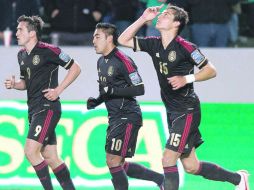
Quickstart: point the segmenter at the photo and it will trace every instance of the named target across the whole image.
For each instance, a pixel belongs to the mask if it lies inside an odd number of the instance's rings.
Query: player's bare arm
[[[73,64],[68,71],[67,75],[58,87],[54,89],[46,89],[42,91],[44,93],[44,97],[51,101],[52,101],[56,100],[63,91],[66,88],[78,77],[81,71],[81,70],[80,66],[76,63],[74,62]]]
[[[25,81],[21,79],[16,81],[15,78],[15,77],[13,74],[12,77],[5,80],[4,84],[6,88],[7,89],[11,89],[22,90],[26,90],[26,88]]]
[[[134,48],[134,45],[133,38],[137,32],[146,22],[150,21],[156,17],[160,12],[159,12],[162,7],[163,7],[163,3],[161,6],[156,6],[147,8],[143,13],[141,17],[138,19],[131,25],[119,36],[118,40],[119,44],[120,44],[127,47]],[[138,47],[135,48],[138,50],[140,50],[140,48]]]
[[[176,90],[184,86],[188,83],[203,81],[208,80],[215,77],[216,75],[216,70],[214,66],[210,63],[209,63],[205,66],[195,74],[194,75],[180,76],[176,76],[168,78],[169,85],[170,84],[171,84],[173,88],[173,90]]]

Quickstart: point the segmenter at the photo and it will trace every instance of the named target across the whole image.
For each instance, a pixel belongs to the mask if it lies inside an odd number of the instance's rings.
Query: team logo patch
[[[129,73],[129,78],[130,78],[133,85],[137,85],[141,83],[142,82],[141,78],[138,73],[139,72],[134,72],[130,74]]]
[[[108,69],[108,76],[112,76],[114,72],[114,70],[113,66],[110,66]]]
[[[71,60],[70,56],[62,51],[61,52],[59,55],[59,58],[63,61],[67,63]]]
[[[176,57],[176,52],[174,51],[170,51],[168,56],[168,60],[171,62],[175,61]]]
[[[21,65],[24,65],[24,62],[22,60]]]
[[[191,56],[195,63],[199,64],[203,62],[205,60],[205,56],[201,54],[198,50],[196,50],[192,52],[191,55]]]
[[[33,65],[38,65],[40,63],[40,59],[39,55],[34,55],[33,59],[32,60]]]

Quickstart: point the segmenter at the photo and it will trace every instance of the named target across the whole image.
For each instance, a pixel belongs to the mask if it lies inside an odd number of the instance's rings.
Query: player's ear
[[[107,39],[109,41],[107,42],[113,43],[113,36],[111,35],[109,35]]]
[[[178,21],[174,21],[174,23],[175,27],[179,27],[180,26],[180,22]]]
[[[32,37],[36,36],[36,32],[33,30],[29,32],[30,37]]]

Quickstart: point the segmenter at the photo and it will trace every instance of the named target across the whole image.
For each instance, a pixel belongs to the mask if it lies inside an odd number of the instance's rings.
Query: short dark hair
[[[167,10],[171,9],[175,11],[174,16],[174,21],[179,21],[180,23],[178,31],[178,33],[179,35],[184,28],[185,26],[189,21],[189,17],[188,14],[184,9],[177,6],[171,5],[173,4],[168,4],[167,9]]]
[[[118,30],[117,30],[116,26],[110,23],[99,23],[96,25],[96,29],[102,29],[103,31],[106,35],[107,36],[108,36],[112,35],[113,37],[113,44],[117,46],[118,44],[118,40],[117,40],[119,36]]]
[[[26,22],[27,24],[27,28],[29,32],[31,31],[35,31],[36,33],[37,39],[40,40],[41,38],[42,31],[44,23],[42,19],[40,18],[42,17],[36,16],[29,16],[23,15],[19,17],[17,21],[18,23],[22,22]]]

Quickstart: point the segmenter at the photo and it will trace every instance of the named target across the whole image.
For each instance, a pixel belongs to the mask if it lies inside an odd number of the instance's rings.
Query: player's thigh
[[[56,110],[45,110],[35,114],[31,117],[29,130],[27,138],[30,139],[32,139],[44,145],[44,146],[49,143],[47,142],[55,143],[49,138],[54,138],[55,128],[61,116],[61,112]]]
[[[121,123],[111,126],[108,127],[107,132],[106,146],[105,147],[107,153],[123,157],[123,158],[127,157],[131,157],[134,155],[136,147],[137,138],[139,129],[140,129],[140,125],[136,125],[136,124],[131,122],[127,122],[125,123]]]

